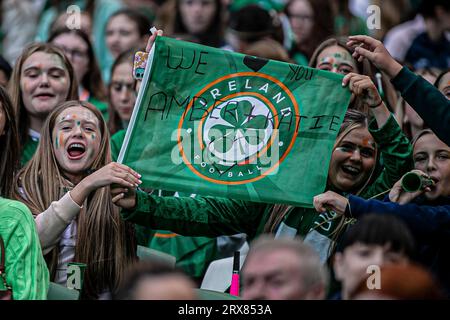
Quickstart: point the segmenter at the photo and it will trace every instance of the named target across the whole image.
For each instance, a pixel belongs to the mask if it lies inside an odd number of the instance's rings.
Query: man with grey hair
[[[244,265],[242,269],[243,287],[243,299],[256,300],[256,299],[279,300],[297,300],[324,299],[326,294],[328,282],[328,273],[325,266],[321,263],[318,255],[310,246],[302,242],[300,238],[289,239],[287,238],[274,238],[264,234],[252,243]]]

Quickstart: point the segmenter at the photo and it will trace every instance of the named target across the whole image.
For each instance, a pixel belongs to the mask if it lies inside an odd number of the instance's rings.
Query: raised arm
[[[375,66],[386,73],[390,78],[395,88],[400,91],[402,96],[411,106],[443,142],[450,145],[450,102],[440,91],[421,77],[413,73],[398,63],[389,53],[380,41],[367,36],[350,36],[347,45],[355,47],[354,57],[360,61],[365,58],[372,62]]]
[[[343,86],[348,86],[351,92],[356,95],[361,97],[369,107],[375,119],[369,125],[369,131],[373,137],[378,146],[379,153],[384,165],[383,170],[374,182],[360,194],[363,198],[369,198],[391,188],[399,178],[413,167],[412,154],[412,148],[407,138],[403,133],[400,127],[385,105],[375,85],[369,77],[353,73],[348,73],[343,80]]]

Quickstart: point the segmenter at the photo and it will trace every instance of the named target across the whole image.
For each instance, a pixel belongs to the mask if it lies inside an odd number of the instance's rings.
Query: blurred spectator
[[[291,56],[299,65],[307,65],[310,58],[318,45],[333,34],[333,18],[331,6],[329,0],[289,0],[285,8],[285,11],[290,21],[295,38],[295,43],[291,52]]]
[[[224,47],[226,44],[224,38],[224,8],[220,0],[169,0],[160,8],[157,20],[157,25],[164,30],[165,35],[170,36],[175,35],[182,35],[186,34],[198,39],[200,44],[216,47]]]
[[[112,135],[121,130],[127,128],[130,120],[136,99],[136,90],[135,92],[136,81],[133,77],[133,65],[134,49],[121,53],[113,64],[111,72],[111,82],[108,87],[109,109],[109,120],[108,124],[109,130]],[[117,154],[120,149],[122,143],[122,139],[119,145],[116,146],[113,138],[111,146],[113,156]]]
[[[12,70],[12,69],[9,63],[0,55],[0,86],[2,86],[6,87],[11,76]]]
[[[158,11],[162,1],[150,0],[122,0],[122,1],[126,7],[134,9],[139,11],[143,14],[151,21],[155,21]]]
[[[15,173],[19,167],[20,147],[19,135],[16,120],[16,114],[11,101],[5,89],[0,86],[0,144],[2,147],[0,151],[0,196],[10,198],[13,192],[13,179]]]
[[[121,53],[131,49],[136,49],[146,43],[148,39],[151,22],[147,17],[137,10],[127,8],[118,11],[113,14],[108,21],[105,34],[107,45],[113,58],[116,59]]]
[[[108,120],[108,107],[106,101],[106,91],[102,80],[100,71],[93,49],[91,42],[87,34],[81,30],[75,29],[71,30],[65,27],[51,34],[48,41],[63,50],[69,60],[72,64],[78,83],[78,93],[81,101],[87,101],[93,104],[101,111],[104,118]]]
[[[74,20],[71,19],[71,15],[66,12],[62,12],[53,22],[50,27],[50,35],[56,31],[64,28],[68,28]],[[89,12],[85,11],[80,11],[80,28],[74,28],[71,30],[80,30],[86,34],[90,39],[92,34],[92,18]]]
[[[305,244],[298,238],[293,239],[287,238],[279,238],[275,239],[266,235],[252,242],[248,255],[242,268],[243,288],[243,298],[250,300],[268,299],[269,300],[299,300],[324,299],[326,293],[328,281],[327,271],[321,262],[317,253],[309,245]]]
[[[13,66],[15,61],[22,51],[33,39],[36,33],[36,26],[38,22],[39,16],[45,4],[46,0],[24,0],[20,1],[14,0],[4,0],[0,2],[0,49],[5,59]]]
[[[397,120],[403,131],[410,141],[420,130],[424,129],[424,121],[404,99],[400,97],[398,101],[397,105],[395,109],[395,116]],[[434,83],[438,75],[438,70],[433,68],[431,69],[424,69],[416,71],[415,73],[421,76],[430,83]]]
[[[406,54],[410,47],[412,42],[417,36],[425,31],[425,23],[422,15],[417,14],[414,18],[396,26],[395,26],[387,32],[383,41],[386,48],[392,56],[392,57],[401,62],[404,62]]]
[[[414,251],[414,239],[409,230],[404,223],[395,217],[386,215],[381,216],[375,215],[367,215],[362,218],[355,224],[349,228],[338,245],[336,253],[334,257],[333,266],[336,278],[341,284],[343,290],[334,297],[338,299],[349,299],[351,294],[362,279],[364,278],[369,266],[374,265],[379,267],[390,264],[403,264],[409,261],[413,257]]]
[[[375,28],[368,31],[374,37],[378,39],[383,39],[388,31],[403,22],[413,17],[416,9],[411,0],[371,0],[370,4],[366,5],[364,19],[368,18],[370,22],[372,20],[371,16],[377,11],[366,12],[369,5],[375,5],[380,9],[379,14],[380,12],[379,20],[380,24],[380,28]]]
[[[450,69],[448,69],[444,71],[435,79],[434,86],[439,89],[438,90],[444,94],[449,101],[450,99]]]
[[[353,15],[350,9],[349,4],[349,0],[333,0],[330,2],[332,7],[334,19],[334,32],[335,36],[346,36],[360,34],[368,34],[368,30],[367,28],[366,21],[357,16]]]
[[[246,49],[243,52],[244,54],[261,57],[262,58],[276,60],[286,62],[292,62],[289,57],[288,53],[282,45],[278,42],[274,40],[269,38],[264,38],[266,39],[259,40],[253,43],[248,45]]]
[[[349,298],[353,300],[427,300],[444,299],[445,297],[442,293],[440,288],[431,274],[421,266],[413,264],[407,264],[403,265],[391,265],[383,266],[380,270],[380,279],[379,288],[368,289],[367,283],[368,279],[362,279],[354,291],[350,294]]]
[[[130,268],[126,274],[123,284],[115,296],[113,300],[193,300],[197,299],[196,292],[194,291],[195,285],[183,272],[161,262],[155,261],[147,261],[137,263]]]
[[[423,16],[425,25],[425,31],[416,36],[412,42],[410,47],[407,51],[405,57],[405,62],[412,64],[415,69],[435,67],[441,69],[445,69],[450,67],[450,42],[446,35],[450,29],[450,1],[446,0],[428,0],[422,2],[419,8],[419,13]]]
[[[105,33],[107,23],[110,16],[119,9],[123,7],[122,0],[78,0],[74,1],[66,0],[48,0],[44,11],[41,16],[37,29],[37,34],[35,40],[43,42],[47,41],[50,33],[50,29],[53,22],[57,19],[58,15],[64,12],[71,14],[73,20],[76,11],[67,9],[74,9],[73,5],[78,6],[81,12],[85,12],[90,16],[92,23],[92,31],[91,36],[94,47],[94,51],[98,60],[102,73],[102,77],[105,82],[109,82],[109,72],[113,59],[107,47]],[[83,14],[80,18],[82,23]]]
[[[258,5],[252,5],[243,7],[236,11],[231,13],[227,33],[227,40],[234,51],[241,52],[246,52],[248,46],[257,41],[265,39],[270,39],[277,40],[281,45],[282,41],[279,36],[279,32],[281,29],[281,25],[275,12],[270,12]]]

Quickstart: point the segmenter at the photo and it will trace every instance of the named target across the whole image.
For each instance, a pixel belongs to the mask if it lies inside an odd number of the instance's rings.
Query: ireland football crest
[[[213,183],[226,184],[242,184],[258,180],[269,174],[273,173],[289,152],[294,142],[298,131],[299,109],[298,105],[289,89],[278,80],[266,74],[254,72],[242,72],[225,76],[211,82],[198,92],[188,105],[180,120],[178,142],[184,163],[198,176]]]

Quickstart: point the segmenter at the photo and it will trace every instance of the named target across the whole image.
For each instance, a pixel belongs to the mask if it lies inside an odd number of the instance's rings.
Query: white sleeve
[[[76,203],[72,199],[68,191],[60,200],[52,202],[49,208],[35,217],[35,220],[39,237],[44,255],[50,251],[58,244],[62,234],[66,228],[81,210],[81,207]]]

